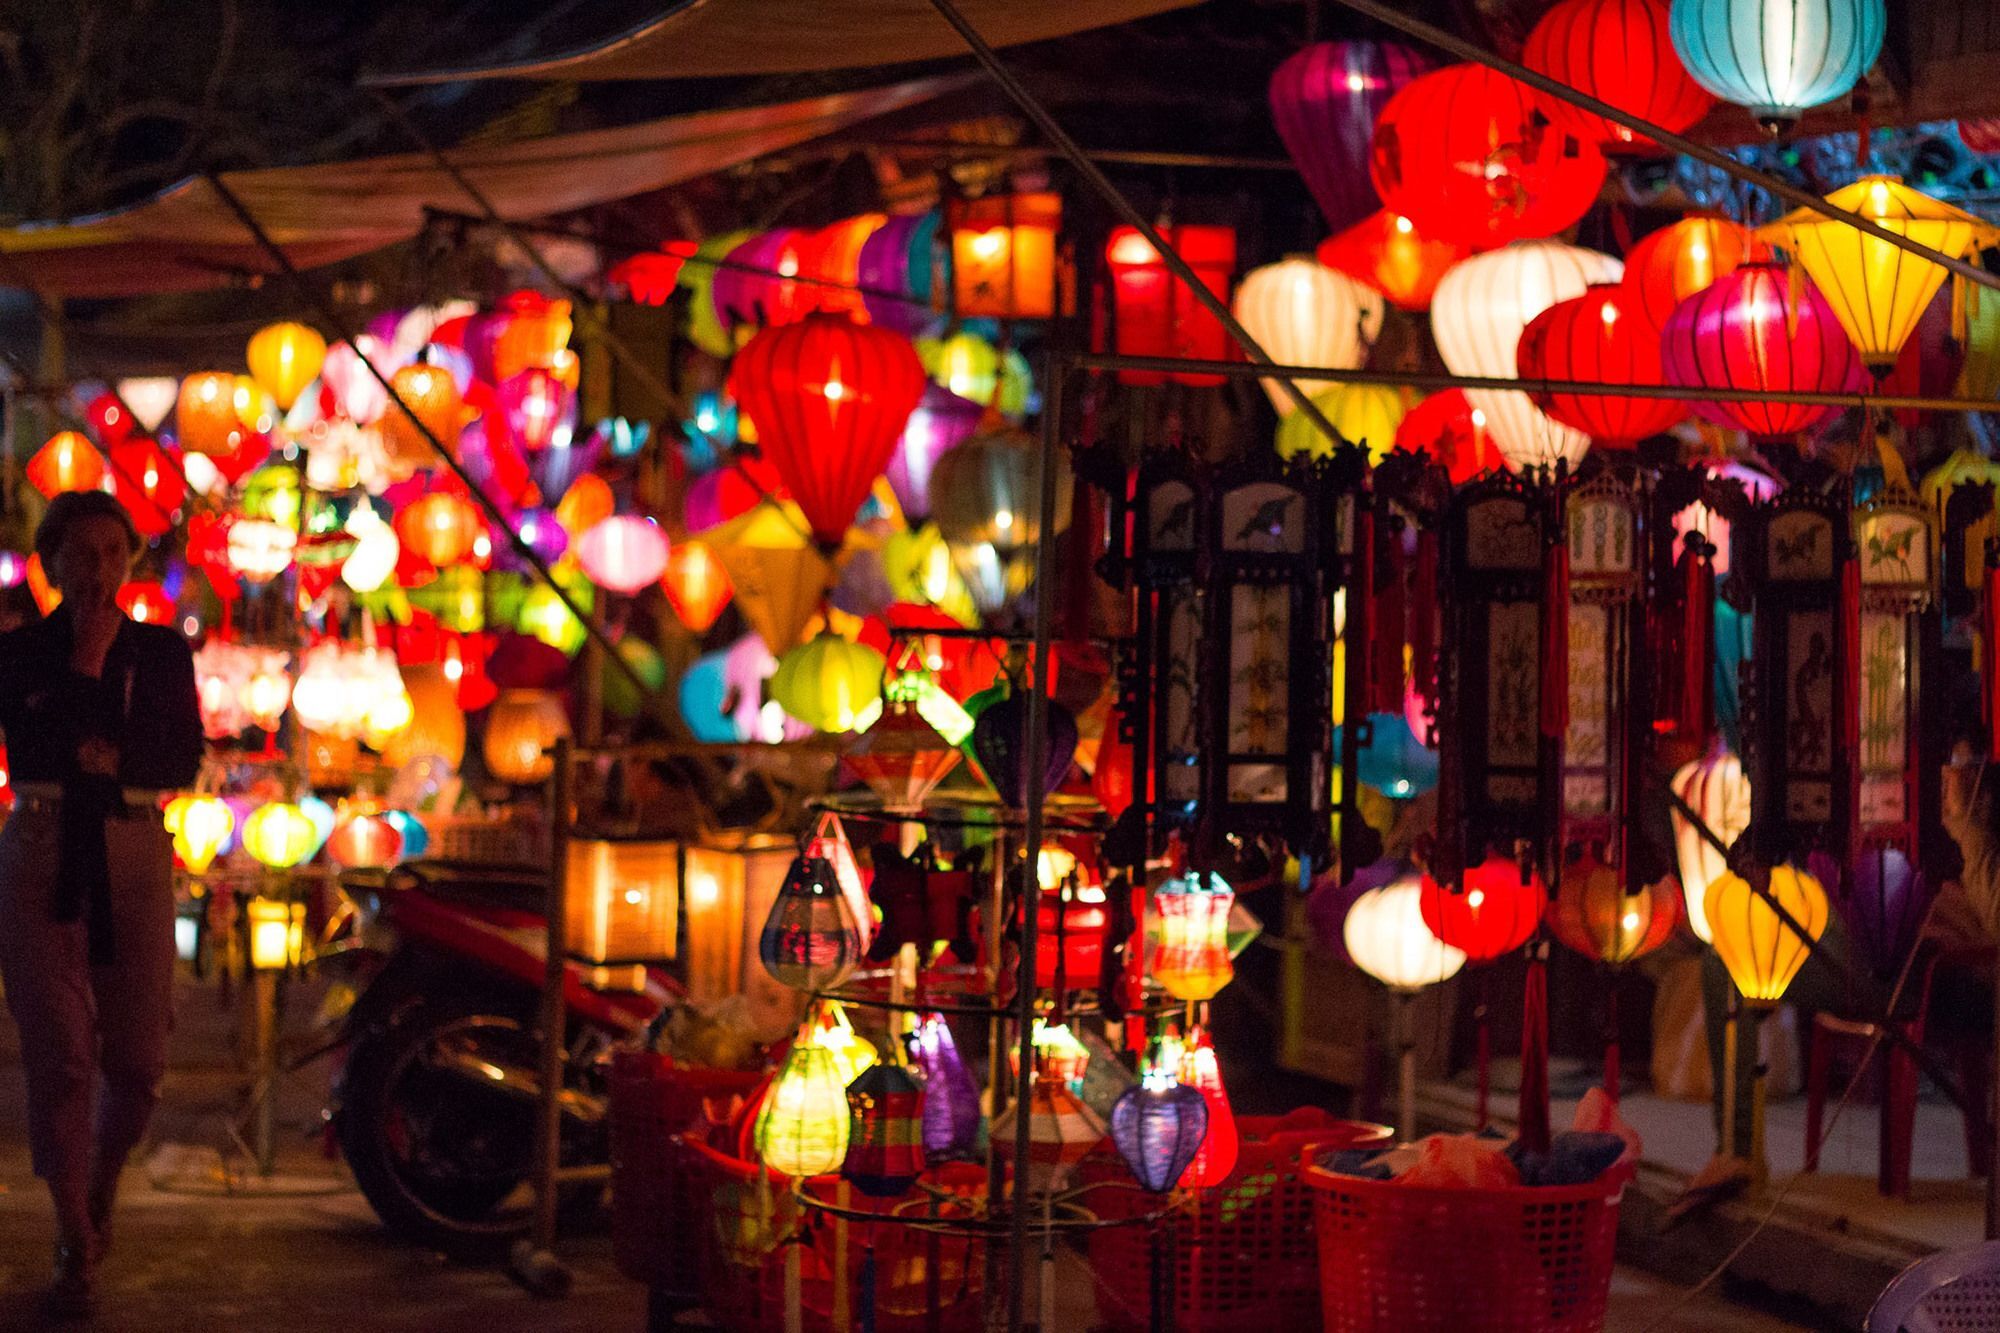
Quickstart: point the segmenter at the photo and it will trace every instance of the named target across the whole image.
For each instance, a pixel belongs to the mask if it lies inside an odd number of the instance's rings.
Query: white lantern
[[[1432,329],[1440,355],[1452,374],[1503,379],[1518,379],[1517,348],[1526,325],[1552,305],[1581,295],[1592,285],[1620,281],[1624,263],[1614,257],[1548,240],[1529,240],[1466,259],[1448,270],[1438,284],[1432,305]],[[1481,412],[1505,461],[1513,471],[1579,461],[1590,445],[1587,435],[1547,418],[1523,391],[1468,389],[1465,396]]]
[[[371,647],[357,647],[329,640],[305,651],[302,669],[293,691],[292,705],[302,724],[310,731],[352,740],[368,730],[371,711],[404,695],[404,687],[392,652]]]
[[[229,525],[227,543],[227,560],[231,569],[253,583],[264,583],[280,574],[291,565],[297,542],[297,533],[285,525],[267,520],[238,518]]]
[[[1422,889],[1419,877],[1408,876],[1361,895],[1349,910],[1342,932],[1349,955],[1362,970],[1396,991],[1413,991],[1449,979],[1465,965],[1467,954],[1437,938],[1425,922],[1421,910]]]
[[[251,721],[243,698],[251,670],[250,651],[241,645],[212,639],[193,654],[199,706],[205,734],[212,740],[238,736]]]
[[[149,432],[154,432],[177,403],[179,386],[178,380],[171,376],[149,376],[123,379],[117,382],[117,393],[139,423]]]
[[[1683,766],[1672,778],[1672,790],[1726,844],[1733,844],[1751,822],[1752,786],[1739,758],[1718,743],[1706,757]],[[1709,888],[1729,870],[1725,856],[1703,837],[1694,824],[1677,809],[1671,811],[1677,857],[1690,927],[1703,942],[1712,942],[1712,930],[1705,910]]]
[[[1237,319],[1275,363],[1347,370],[1359,367],[1381,326],[1385,300],[1379,293],[1307,257],[1295,256],[1250,271],[1239,286],[1233,306]],[[1297,407],[1278,379],[1261,380],[1280,417],[1292,413]],[[1309,395],[1327,387],[1331,381],[1299,380],[1296,384]]]
[[[356,538],[356,545],[341,566],[341,579],[356,593],[376,592],[393,574],[400,559],[400,542],[392,526],[386,522],[369,505],[357,505],[345,526],[347,531]]]

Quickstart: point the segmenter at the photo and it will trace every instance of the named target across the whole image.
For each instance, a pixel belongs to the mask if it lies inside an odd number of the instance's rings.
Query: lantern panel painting
[[[1219,572],[1218,589],[1229,650],[1227,687],[1224,696],[1226,747],[1222,798],[1232,805],[1282,805],[1290,799],[1288,763],[1291,753],[1294,636],[1296,582],[1275,580],[1253,566],[1258,557],[1282,557],[1289,568],[1305,550],[1305,495],[1295,488],[1271,482],[1257,482],[1225,492],[1217,509],[1220,550],[1227,565]]]

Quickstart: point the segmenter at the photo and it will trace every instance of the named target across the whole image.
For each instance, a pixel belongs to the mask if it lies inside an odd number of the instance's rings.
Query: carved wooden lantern
[[[1623,832],[1630,825],[1636,749],[1642,740],[1645,710],[1634,696],[1644,618],[1637,614],[1644,573],[1641,509],[1632,483],[1608,470],[1570,490],[1564,502],[1569,573],[1567,620],[1567,724],[1560,743],[1561,799],[1558,827],[1560,851],[1593,844],[1604,849],[1604,858],[1624,876],[1631,869]],[[1627,878],[1628,891],[1641,887]]]
[[[1854,509],[1851,520],[1858,573],[1858,607],[1845,615],[1860,631],[1848,657],[1856,678],[1851,692],[1859,711],[1853,722],[1851,845],[1843,869],[1852,876],[1859,856],[1894,848],[1916,862],[1920,852],[1935,853],[1939,828],[1941,746],[1932,741],[1941,728],[1926,724],[1926,712],[1940,712],[1944,706],[1937,584],[1937,539],[1933,516],[1907,491],[1890,488]],[[1925,839],[1925,814],[1935,831]],[[1930,684],[1928,706],[1921,687]]]

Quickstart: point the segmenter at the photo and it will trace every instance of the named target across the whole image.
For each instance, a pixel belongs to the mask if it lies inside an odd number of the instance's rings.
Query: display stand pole
[[[510,1256],[514,1276],[536,1295],[559,1296],[567,1293],[571,1276],[553,1255],[560,1184],[562,1093],[564,1081],[566,1012],[564,989],[566,945],[566,896],[572,796],[572,749],[569,737],[559,737],[553,749],[550,877],[546,892],[545,966],[538,1020],[540,1065],[532,1179],[535,1205],[531,1235],[516,1243]]]
[[[1986,1186],[1984,1235],[1987,1240],[2000,1239],[2000,1075],[1987,1079],[1988,1086],[1984,1090],[1967,1089],[1967,1094],[1982,1097],[1990,1148]],[[1994,984],[1993,1031],[1994,1048],[1990,1054],[1995,1072],[2000,1070],[2000,967],[1988,974]]]
[[[1765,1143],[1768,1064],[1763,1057],[1760,1031],[1763,1010],[1747,1006],[1744,1038],[1752,1044],[1753,1059],[1751,1139],[1748,1149],[1753,1189],[1760,1189],[1768,1183],[1769,1171]]]
[[[257,1074],[256,1112],[253,1123],[253,1145],[256,1168],[260,1176],[269,1177],[273,1174],[275,1155],[275,1108],[278,1074],[277,1049],[277,991],[279,971],[272,968],[257,968],[252,965],[252,1001],[256,1048]]]

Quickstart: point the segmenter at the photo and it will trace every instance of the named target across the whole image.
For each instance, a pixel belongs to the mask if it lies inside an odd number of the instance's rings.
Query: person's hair
[[[102,490],[61,492],[51,500],[35,533],[34,548],[45,566],[51,566],[71,527],[80,521],[95,517],[107,517],[117,522],[125,534],[132,555],[136,558],[144,544],[129,514],[114,497]]]

